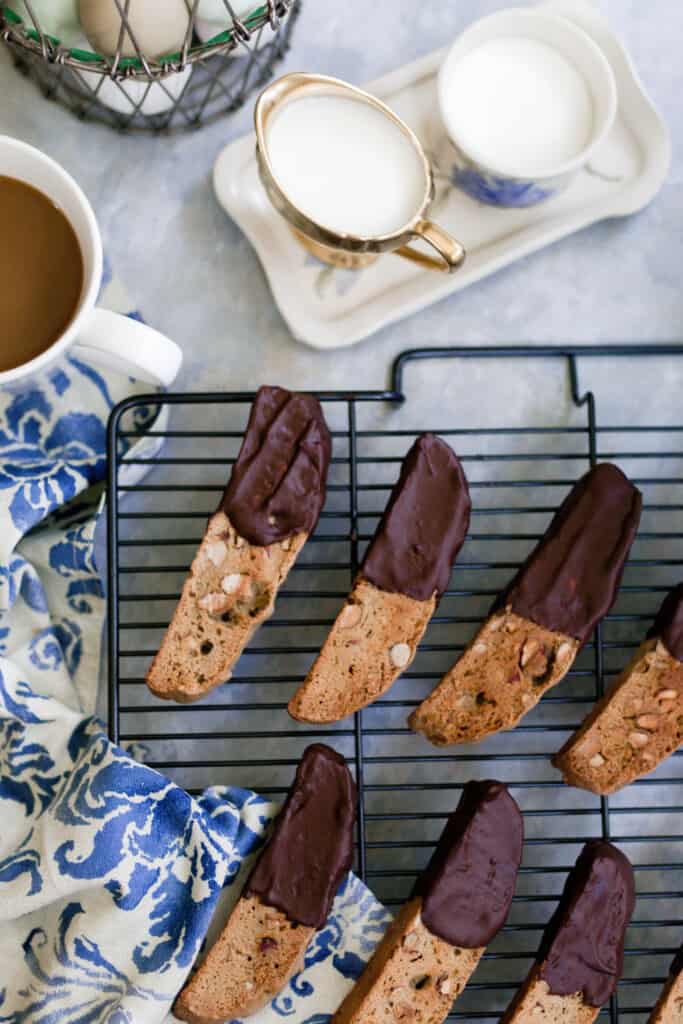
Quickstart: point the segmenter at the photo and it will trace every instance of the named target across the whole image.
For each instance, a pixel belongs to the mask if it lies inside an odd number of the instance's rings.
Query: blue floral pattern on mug
[[[94,714],[104,609],[103,590],[93,553],[99,494],[90,487],[101,482],[105,472],[107,418],[112,406],[136,388],[130,380],[67,358],[28,392],[0,395],[0,720],[0,920],[0,1024],[160,1024],[171,1021],[170,1008],[199,951],[218,903],[236,898],[232,886],[246,858],[258,849],[276,808],[252,791],[231,787],[212,788],[196,799],[110,741]],[[328,921],[310,943],[302,970],[272,1004],[250,1019],[249,1024],[273,1024],[282,1020],[326,1024],[385,930],[390,916],[360,881],[351,875],[341,888]],[[152,406],[134,421],[140,430],[153,421],[158,407]],[[142,438],[135,452],[154,440]]]

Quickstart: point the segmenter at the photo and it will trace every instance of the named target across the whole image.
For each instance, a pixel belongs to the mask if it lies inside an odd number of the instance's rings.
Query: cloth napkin
[[[70,357],[57,366],[43,386],[0,397],[0,966],[0,1023],[11,1024],[146,1024],[173,1020],[169,1007],[192,967],[213,917],[216,930],[239,894],[241,880],[277,808],[252,791],[230,787],[211,788],[197,800],[108,740],[103,724],[94,716],[104,613],[103,589],[94,556],[94,533],[102,498],[107,416],[115,403],[138,389],[135,383]],[[269,1007],[249,1019],[255,1024],[286,1020],[318,1024],[328,1021],[386,928],[390,916],[358,879],[351,875],[337,896],[330,919],[309,945],[303,970]],[[135,315],[119,284],[108,278],[102,304]],[[138,422],[150,424],[154,412],[141,411]]]

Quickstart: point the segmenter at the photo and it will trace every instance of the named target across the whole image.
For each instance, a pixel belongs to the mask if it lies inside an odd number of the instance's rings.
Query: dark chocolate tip
[[[682,945],[672,960],[669,970],[669,974],[674,977],[678,976],[683,970],[683,947]]]
[[[593,468],[577,482],[558,510],[544,536],[495,604],[494,609],[510,605],[515,613],[547,629],[573,637],[585,644],[615,601],[628,555],[639,525],[642,506],[642,494],[615,465],[604,463]]]
[[[286,800],[275,821],[271,835],[246,883],[245,894],[259,896],[264,903],[285,913],[291,921],[319,929],[328,917],[337,889],[351,868],[357,801],[356,788],[344,757],[324,744],[313,744],[305,750]]]
[[[683,662],[683,582],[670,591],[662,604],[651,629],[648,633],[648,638],[656,637],[661,639],[667,649],[676,660]]]
[[[313,396],[290,392],[278,387],[261,387],[255,397],[241,448],[219,507],[228,517],[239,534],[253,545],[266,546],[301,532],[310,533],[315,529],[326,498],[326,482],[331,454],[331,439],[319,401]]]
[[[416,885],[414,895],[422,897],[422,920],[430,932],[455,946],[473,949],[487,946],[503,925],[510,910],[523,848],[523,819],[517,804],[502,783],[486,780],[469,782],[465,785],[457,808],[449,818],[430,861]]]
[[[448,444],[434,434],[426,433],[417,439],[404,459],[399,478],[393,489],[384,513],[365,556],[361,569],[361,575],[383,591],[403,594],[419,601],[431,600],[435,593],[439,599],[448,586],[453,565],[465,539],[470,521],[471,505],[467,481],[460,462]]]
[[[537,958],[541,965],[540,974],[554,995],[568,995],[581,993],[585,1004],[601,1007],[616,990],[623,968],[625,934],[633,912],[635,901],[635,886],[632,866],[624,854],[610,843],[603,840],[590,840],[584,847],[568,876],[557,908],[545,930]]]

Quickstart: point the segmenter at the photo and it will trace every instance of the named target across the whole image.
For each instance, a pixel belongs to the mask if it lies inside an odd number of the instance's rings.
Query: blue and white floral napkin
[[[137,388],[131,381],[67,357],[43,387],[0,398],[0,921],[0,1024],[150,1024],[172,1020],[169,1009],[198,952],[219,900],[223,914],[240,887],[233,884],[246,857],[258,848],[264,829],[276,808],[255,793],[235,788],[213,788],[197,800],[108,741],[103,725],[94,717],[104,608],[102,584],[93,558],[93,539],[105,468],[106,421],[112,406]],[[353,875],[337,896],[330,919],[308,948],[304,969],[268,1008],[250,1019],[256,1024],[270,1024],[283,1018],[302,1024],[327,1022],[386,928],[390,916]],[[124,312],[132,309],[117,283],[109,280],[103,296],[104,304]]]

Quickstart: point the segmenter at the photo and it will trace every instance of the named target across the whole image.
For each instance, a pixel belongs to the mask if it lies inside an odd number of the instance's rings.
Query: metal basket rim
[[[5,4],[0,3],[0,37],[9,45],[28,52],[52,64],[65,64],[79,71],[88,71],[114,79],[147,81],[182,71],[187,67],[211,57],[232,52],[243,39],[247,41],[271,20],[286,17],[293,5],[293,0],[254,0],[254,9],[242,19],[235,19],[237,23],[203,43],[156,58],[122,57],[117,59],[77,47],[65,47],[57,37],[38,31],[27,24],[24,18]]]

